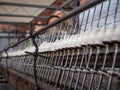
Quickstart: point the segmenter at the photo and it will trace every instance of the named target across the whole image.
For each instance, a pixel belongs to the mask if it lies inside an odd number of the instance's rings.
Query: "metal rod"
[[[58,78],[59,80],[61,75],[63,63],[65,60],[63,59],[59,67],[61,68],[58,68],[58,72],[56,82],[55,86],[59,85],[58,84]],[[70,26],[66,24],[66,28],[68,28]],[[64,39],[66,36],[67,35],[64,35]],[[64,30],[65,31],[66,31],[65,27]],[[76,23],[77,23],[77,22],[76,21]],[[75,29],[75,28],[74,27],[74,29]],[[56,71],[56,73],[57,73],[57,72]]]
[[[18,37],[14,36],[0,36],[0,38],[8,38],[6,39],[11,38],[20,38],[24,36],[16,36]]]
[[[55,56],[56,52],[53,52],[52,55],[51,60],[50,67],[48,71],[47,79],[47,83],[51,82],[50,81],[50,77],[52,72],[51,72],[54,66],[55,61],[54,60],[56,56],[56,54]]]
[[[85,13],[86,12],[83,12],[82,19],[79,26],[79,30],[81,31],[82,24],[84,19]]]
[[[76,69],[77,64],[79,57],[80,53],[80,49],[78,47],[77,52],[76,59],[75,60],[74,67],[71,69]],[[69,86],[69,90],[72,88],[72,86],[71,88],[72,82],[74,77],[75,71],[72,71],[72,73]]]
[[[24,75],[25,67],[26,56],[24,56],[23,61],[22,72]]]
[[[79,81],[82,68],[85,56],[85,54],[86,48],[84,47],[82,47],[82,53],[83,51],[82,56],[81,62],[79,67],[80,71],[78,71],[77,78],[75,84],[74,90],[77,90],[77,88]]]
[[[6,65],[7,73],[7,77],[9,77],[9,72],[8,68],[9,70],[8,64],[8,60],[9,56],[8,51],[5,51],[6,55],[7,55],[6,60]]]
[[[37,67],[40,69],[38,69],[39,77],[38,75],[40,82],[42,78],[42,76],[41,78],[43,71],[43,67],[39,65],[44,65],[45,61],[46,58],[40,57],[39,61],[40,59],[41,61]],[[44,52],[43,55],[45,54]]]
[[[109,13],[111,2],[111,0],[109,0],[107,11],[105,20],[104,25],[108,24],[107,23],[107,21]]]
[[[41,81],[43,81],[44,82],[44,75],[46,73],[46,65],[49,61],[48,61],[48,58],[44,59],[44,63],[41,65],[41,72],[40,71],[41,75],[40,76]],[[44,41],[47,41],[48,38],[46,38],[48,36],[48,33],[45,33],[45,35],[44,35]],[[48,53],[45,52],[45,57],[48,56]],[[47,34],[47,35],[46,34]],[[42,73],[41,72],[42,72]]]
[[[82,83],[81,90],[85,87],[84,86],[86,80],[87,74],[89,67],[90,62],[93,49],[90,45],[90,51],[88,59],[87,58],[89,46],[87,44],[86,49],[86,54],[85,61],[86,65],[85,72],[87,69],[87,73],[86,71],[83,77]],[[92,26],[94,21],[94,17],[96,12],[96,6],[95,6],[92,18],[91,28]],[[86,25],[85,28],[86,28],[88,21],[89,14],[86,21]],[[90,10],[89,9],[89,11],[90,11]]]
[[[65,11],[65,10],[69,10],[69,8],[65,8],[63,7],[71,3],[73,0],[69,0],[65,1],[61,6],[60,4],[59,9]],[[51,15],[53,15],[57,10],[57,9],[53,11]]]
[[[109,46],[107,44],[106,47],[105,54],[102,66],[101,71],[104,71],[106,63],[108,52],[109,54]],[[98,86],[97,90],[100,90],[101,83],[103,76],[103,74],[100,74],[98,85]]]
[[[59,7],[60,9],[69,4],[74,0],[68,0]]]
[[[49,84],[54,84],[55,83],[54,80],[55,77],[57,72],[56,72],[58,64],[59,66],[60,61],[64,59],[62,59],[61,60],[62,53],[62,51],[57,51],[58,53],[58,55],[57,55],[55,60],[56,62],[53,67],[50,79],[51,83]],[[64,58],[64,54],[65,50],[63,53],[63,58]],[[54,73],[54,74],[53,75],[53,73]]]
[[[38,64],[36,65],[37,67],[37,73],[38,81],[40,78],[40,73],[41,67],[39,65],[43,62],[43,58],[42,60],[40,56],[38,58]]]
[[[54,72],[55,67],[58,61],[58,57],[60,53],[60,50],[59,52],[57,51],[55,56],[54,59],[55,60],[53,64],[53,67],[51,69],[51,73],[49,78],[50,84],[52,83],[52,79]]]
[[[115,48],[114,59],[113,58],[112,68],[112,72],[113,70],[114,69],[116,60],[117,52],[118,45],[116,44],[114,44]],[[114,13],[114,24],[115,22],[116,16],[118,8],[119,2],[119,0],[117,0]],[[102,77],[103,79],[103,74],[100,74],[99,82],[98,85],[98,89],[96,90],[99,90],[101,85]],[[109,90],[111,86],[110,87],[112,80],[112,76],[113,78],[112,74],[109,78],[107,90]],[[108,9],[106,17],[105,24],[106,24],[108,16],[108,14],[110,10],[109,8],[111,4],[111,0],[109,2],[109,4]],[[104,71],[106,62],[106,57],[105,55],[105,59],[103,63],[102,70],[103,71]],[[109,45],[106,45],[106,51],[107,49],[106,55],[108,52]]]
[[[51,78],[51,84],[54,84],[54,79],[56,75],[56,68],[59,63],[61,60],[60,59],[62,55],[62,53],[63,52],[59,51],[59,55],[57,57],[57,62],[54,67],[53,70],[54,73]],[[63,55],[64,57],[64,54]]]
[[[99,53],[100,46],[96,45],[98,46],[96,46],[97,52],[95,60],[94,66],[93,70],[94,69],[95,71],[96,67],[98,61]],[[89,86],[88,89],[89,90],[91,90],[92,85],[94,77],[95,72],[92,72],[92,73]],[[98,27],[100,23],[100,20],[103,8],[103,2],[101,5],[99,17],[98,21],[97,26]]]
[[[65,58],[65,50],[63,50],[63,58],[61,55],[59,61],[60,61],[57,66],[58,68],[56,70],[53,80],[55,80],[55,85],[57,88],[58,82],[58,80],[60,76],[62,71],[61,70],[63,69],[61,69],[63,65]],[[56,76],[56,80],[55,78]]]
[[[48,81],[47,80],[47,77],[49,69],[48,65],[49,67],[50,65],[49,61],[50,62],[52,62],[50,58],[49,57],[47,64],[46,63],[47,68],[46,66],[46,71],[44,77],[44,82]],[[49,54],[52,55],[50,53],[52,52],[47,52],[49,56]]]
[[[94,64],[93,70],[96,70],[96,68],[98,60],[100,49],[99,45],[98,47],[95,48],[97,48],[97,52]],[[92,72],[92,73],[90,81],[89,90],[91,90],[92,85],[95,72]]]
[[[14,17],[27,18],[43,18],[47,19],[49,17],[45,16],[37,16],[27,15],[23,15],[11,14],[0,14],[0,17]]]
[[[62,68],[65,69],[68,63],[69,55],[70,57],[70,50],[68,48],[67,52],[65,60],[66,60],[64,66],[63,67],[65,68]],[[65,71],[63,70],[62,73],[60,80],[60,85],[61,89],[62,87],[63,83],[62,85],[63,82]]]
[[[118,44],[114,44],[115,48],[115,51],[113,61],[112,63],[111,72],[115,71],[114,70],[117,58],[118,50],[119,45]],[[107,90],[110,90],[112,81],[113,75],[114,74],[110,74],[110,77],[108,83]]]
[[[38,82],[40,86],[40,76],[41,72],[40,74],[41,70],[40,64],[41,65],[43,61],[43,59],[41,57],[38,57],[38,62],[36,66],[37,66],[37,72]]]
[[[49,61],[49,59],[45,59],[44,62],[44,64],[42,64],[43,69],[41,70],[43,71],[41,77],[42,78],[41,81],[44,82],[45,78],[44,78],[46,71],[47,67],[46,69],[47,64]],[[46,51],[45,53],[46,57],[48,54]]]
[[[106,47],[105,54],[103,62],[102,69],[100,70],[104,71],[107,59],[107,56],[109,52],[109,45],[106,44],[105,47]],[[109,0],[108,6],[107,9],[107,13],[106,13],[104,25],[106,25],[108,16],[110,10],[111,0]],[[98,85],[97,90],[100,90],[101,82],[102,84],[103,74],[100,74]]]
[[[26,60],[27,62],[26,58],[27,60],[27,56],[25,56],[23,67],[24,67],[23,70],[23,74],[25,74],[26,66]]]
[[[49,60],[51,59],[47,59],[44,67],[46,68],[44,68],[44,72],[43,76],[44,74],[43,78],[43,82],[47,81],[46,80],[46,76],[48,71]],[[47,56],[49,56],[49,52],[46,52]]]
[[[86,79],[88,73],[87,72],[88,72],[90,62],[93,49],[91,48],[93,47],[90,47],[90,51],[89,55],[88,60],[85,61],[87,61],[85,69],[85,71],[88,71],[86,72],[83,72],[85,73],[83,77],[81,89],[82,90],[84,89],[84,86]],[[86,49],[86,57],[88,53],[87,54],[88,51]],[[89,48],[89,47],[88,46],[88,48]]]
[[[43,66],[46,62],[46,58],[40,57],[41,58],[41,62],[38,66],[39,68],[39,80],[41,81],[42,80],[42,76],[44,67]],[[42,54],[45,55],[45,53]]]
[[[65,56],[66,52],[64,49],[63,55],[61,59],[62,59],[62,61],[60,65],[60,69],[58,69],[58,73],[55,85],[56,88],[58,85],[59,83],[60,85],[59,80],[61,76],[62,72],[63,61],[65,60]]]
[[[30,23],[28,22],[18,22],[10,21],[12,22],[8,21],[0,21],[0,24],[6,24],[17,25],[15,24],[24,25],[30,25]],[[41,27],[41,25],[45,26],[45,24],[40,24],[32,23],[32,25],[40,25]],[[29,38],[30,38],[30,37],[29,36]],[[22,40],[22,42],[23,42],[23,41]]]
[[[103,7],[103,2],[101,5],[99,17],[97,25],[97,28],[99,26],[102,13]]]
[[[88,21],[90,13],[90,10],[88,10],[88,12],[86,21],[85,25],[86,23],[84,30],[85,32],[86,30]]]
[[[44,8],[51,9],[55,10],[59,8],[55,6],[40,5],[35,4],[37,5],[34,4],[29,4],[21,3],[17,3],[5,2],[0,2],[0,5],[15,6],[24,7],[29,7],[33,8],[31,7],[36,8]]]
[[[27,56],[26,62],[25,65],[26,66],[25,69],[25,74],[28,74],[28,69],[29,67],[28,66],[30,58],[30,56]],[[17,60],[17,59],[16,58],[16,60]],[[15,61],[15,63],[16,63],[16,62]]]
[[[31,37],[33,33],[32,26],[32,24],[30,24],[30,36],[32,40],[33,46],[34,44],[35,50],[33,56],[34,57],[33,60],[34,60],[33,63],[33,67],[34,75],[33,73],[34,76],[35,84],[38,90],[39,88],[37,76],[37,73],[36,64],[38,57],[38,51],[39,49],[37,44],[35,40],[36,37]]]
[[[69,64],[68,68],[67,69],[69,70],[66,70],[66,76],[64,85],[64,89],[66,89],[66,85],[69,77],[70,69],[72,67],[73,57],[74,59],[75,50],[73,48],[72,53]]]
[[[46,80],[49,68],[48,67],[50,60],[51,59],[47,59],[46,64],[43,71],[44,71],[43,74],[42,79],[43,77],[43,82],[46,82]],[[51,41],[47,39],[49,39],[49,36],[51,36],[50,32],[49,34],[48,32],[47,35],[50,35],[47,37],[46,36],[46,41],[50,42],[48,41]],[[49,54],[49,52],[45,52],[47,53],[48,56]],[[52,33],[53,35],[53,32]]]
[[[41,65],[42,69],[40,70],[42,71],[40,77],[41,75],[41,81],[44,82],[44,77],[46,70],[45,65],[46,67],[46,63],[48,63],[48,59],[46,58],[45,58],[43,63]],[[47,53],[44,54],[47,55]]]
[[[54,52],[51,52],[51,55],[49,56],[51,56],[49,65],[50,67],[48,69],[46,76],[46,82],[48,83],[49,82],[49,78],[51,71],[52,66],[54,62],[54,58],[55,54]]]
[[[54,59],[55,53],[53,52],[51,53],[53,56],[52,55],[49,63],[50,68],[47,69],[46,78],[48,83],[49,80],[49,78],[51,71],[50,73],[53,63],[54,63]],[[51,42],[55,41],[52,39],[56,38],[54,36],[55,31],[53,30],[50,36],[51,36],[50,42]],[[61,29],[62,25],[62,23],[60,26]]]

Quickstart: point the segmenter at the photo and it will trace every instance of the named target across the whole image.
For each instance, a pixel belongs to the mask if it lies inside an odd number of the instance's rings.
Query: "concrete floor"
[[[8,83],[0,83],[0,90],[16,90]],[[1,74],[0,76],[0,81],[1,79]]]
[[[0,90],[15,90],[12,86],[6,83],[0,83]]]

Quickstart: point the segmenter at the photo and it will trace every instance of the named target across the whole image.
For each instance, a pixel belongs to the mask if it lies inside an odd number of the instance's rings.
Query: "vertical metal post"
[[[73,48],[72,53],[69,64],[68,68],[66,68],[66,76],[64,86],[64,90],[66,87],[66,85],[69,77],[70,69],[72,65],[74,55],[75,51]],[[68,70],[67,71],[67,69],[68,69]]]
[[[9,72],[8,67],[9,69],[8,64],[8,60],[9,58],[8,51],[5,51],[6,55],[7,55],[6,60],[6,67],[7,73],[7,77],[9,77]]]
[[[119,42],[120,41],[117,42],[116,40],[114,45],[115,49],[114,53],[115,51],[113,60],[111,70],[113,73],[115,66],[118,52]],[[120,0],[117,0],[116,6],[115,6],[114,19],[114,23],[115,21],[117,12],[119,3]],[[110,90],[111,85],[113,76],[113,74],[111,74],[109,80],[107,90]]]
[[[55,56],[54,59],[55,60],[52,68],[51,69],[51,73],[49,79],[51,85],[52,83],[52,79],[54,74],[54,70],[56,65],[58,61],[58,57],[60,53],[60,52],[57,51]]]
[[[93,70],[94,68],[95,71],[96,67],[98,60],[99,55],[100,45],[95,45],[97,52],[95,60],[94,66]],[[89,83],[88,89],[91,90],[91,89],[93,82],[95,72],[93,71],[90,79],[90,85]],[[103,3],[102,2],[100,10],[99,17],[98,21],[97,26],[98,27],[100,23],[100,19],[102,14],[103,7]],[[91,46],[91,48],[92,48],[92,47]]]
[[[46,77],[47,79],[47,83],[51,82],[49,81],[49,77],[51,73],[51,71],[53,67],[55,55],[55,52],[51,52],[50,58],[50,62],[51,61],[49,65],[51,67],[48,68],[48,72]]]
[[[82,56],[81,62],[79,67],[80,71],[78,71],[78,72],[75,84],[74,90],[77,90],[77,88],[79,81],[82,68],[85,57],[85,53],[86,49],[85,47],[82,47],[82,53],[83,51]]]
[[[74,63],[74,67],[72,69],[74,69],[73,71],[71,69],[72,75],[71,75],[70,84],[69,84],[69,90],[72,88],[71,86],[72,85],[72,82],[74,77],[74,75],[76,71],[75,69],[76,69],[77,63],[78,62],[79,56],[80,55],[80,49],[79,48],[77,50],[76,58]],[[75,71],[74,71],[75,70]]]
[[[65,63],[63,67],[64,67],[62,71],[62,74],[60,80],[60,86],[62,89],[63,82],[65,71],[65,69],[67,66],[70,54],[70,50],[68,48],[67,53],[66,55],[65,53],[66,58],[65,59]]]
[[[113,72],[115,67],[117,55],[118,53],[118,49],[119,45],[118,44],[114,44],[115,48],[115,49],[114,53],[115,51],[113,60],[112,65],[111,72]],[[113,78],[113,74],[110,74],[110,77],[108,83],[107,90],[110,90],[111,86],[112,78]]]
[[[51,52],[50,57],[49,56],[50,60],[48,70],[46,76],[46,81],[48,84],[49,80],[49,77],[51,72],[51,68],[52,68],[54,62],[55,52]]]
[[[58,58],[58,62],[57,65],[55,66],[55,70],[54,70],[55,72],[54,72],[53,80],[52,80],[53,81],[53,85],[55,85],[56,82],[56,80],[55,81],[56,77],[58,77],[60,72],[59,68],[61,68],[64,60],[64,56],[65,54],[64,55],[65,51],[62,51],[61,49],[60,54]],[[61,58],[62,57],[62,52],[63,52],[63,58]],[[58,75],[58,76],[57,75]]]
[[[48,56],[48,52],[45,52],[45,55],[44,59],[45,57],[44,62],[46,63],[42,64],[43,70],[42,69],[43,72],[41,76],[42,78],[43,83],[45,80],[45,76],[47,69],[46,67],[48,62],[49,62],[49,58],[47,58]]]
[[[38,65],[38,71],[39,75],[38,73],[39,77],[38,75],[40,81],[42,81],[42,76],[44,67],[41,65],[44,65],[45,61],[46,58],[39,56],[40,58],[39,57],[40,63]],[[41,54],[44,55],[45,55],[45,53]]]
[[[34,77],[36,86],[36,90],[40,90],[40,88],[38,84],[37,77],[36,62],[38,57],[38,48],[37,44],[35,40],[36,37],[32,37],[33,32],[32,29],[32,24],[30,24],[30,31],[31,29],[30,34],[31,38],[34,46],[35,46],[35,51],[33,55],[34,56],[34,60],[33,64],[34,68],[33,69],[34,73]]]

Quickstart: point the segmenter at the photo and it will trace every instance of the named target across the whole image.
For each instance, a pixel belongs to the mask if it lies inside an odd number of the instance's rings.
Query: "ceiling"
[[[42,12],[46,9],[45,8],[31,7],[19,6],[15,5],[17,6],[14,6],[10,5],[12,6],[8,5],[2,5],[0,4],[0,15],[4,14],[7,15],[20,15],[33,16],[37,16]],[[0,3],[5,2],[7,3],[22,4],[37,5],[42,5],[49,6],[56,0],[0,0]],[[21,17],[23,18],[19,17],[14,17],[0,16],[0,22],[8,22],[6,21],[11,22],[31,22],[29,21],[33,20],[33,18],[29,18],[27,17],[28,18],[23,17],[25,18]]]
[[[72,0],[0,0],[0,30],[8,32],[13,32],[17,30],[17,31],[22,32],[27,32],[25,31],[29,29],[29,25],[31,21],[33,23],[35,24],[40,21],[44,24],[47,24],[47,21],[50,16],[60,7],[65,7],[63,6],[69,5],[69,2],[70,4]]]

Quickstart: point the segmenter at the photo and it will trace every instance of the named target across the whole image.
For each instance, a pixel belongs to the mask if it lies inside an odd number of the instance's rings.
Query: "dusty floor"
[[[12,86],[6,83],[0,83],[0,90],[15,90]]]
[[[0,82],[0,90],[16,90],[8,83],[2,83]],[[1,77],[1,74],[0,76]],[[3,79],[0,79],[1,80]]]

